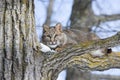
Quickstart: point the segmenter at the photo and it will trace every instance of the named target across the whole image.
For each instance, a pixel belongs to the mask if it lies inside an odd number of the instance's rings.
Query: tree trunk
[[[36,51],[38,46],[39,47],[38,42],[35,31],[34,23],[33,6],[33,0],[1,0],[0,3],[0,19],[1,17],[0,26],[0,63],[0,80],[35,80],[39,80],[41,79],[36,79],[36,76],[39,78],[41,74],[40,73],[39,71],[40,69],[39,67],[41,59],[42,59],[40,55],[39,58],[40,58],[39,60],[38,58],[39,62],[35,60],[37,60],[37,58],[34,57],[39,54]],[[39,75],[35,75],[36,74],[37,74]],[[39,63],[39,65],[37,64]],[[38,70],[36,70],[37,68]],[[38,66],[35,66],[36,65]]]

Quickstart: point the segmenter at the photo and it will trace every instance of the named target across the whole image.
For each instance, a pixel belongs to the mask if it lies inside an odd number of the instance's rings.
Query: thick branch
[[[119,20],[120,19],[120,15],[109,15],[111,16],[107,15],[103,15],[99,16],[95,16],[96,20],[98,20],[104,22],[108,21]]]
[[[116,34],[116,35],[109,38],[104,39],[95,41],[84,42],[77,45],[75,45],[64,50],[60,53],[57,53],[53,55],[49,58],[46,59],[44,63],[45,70],[52,70],[52,72],[57,72],[58,74],[60,70],[61,72],[61,70],[66,68],[67,67],[76,66],[80,68],[81,69],[98,70],[103,70],[113,67],[120,67],[120,53],[114,52],[113,52],[109,55],[108,56],[104,56],[101,58],[93,58],[90,54],[86,54],[84,53],[88,53],[92,50],[94,50],[106,47],[111,47],[115,46],[120,45],[120,33]]]

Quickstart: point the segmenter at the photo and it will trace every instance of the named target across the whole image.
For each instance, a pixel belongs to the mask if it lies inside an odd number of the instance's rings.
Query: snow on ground
[[[66,70],[63,70],[58,76],[57,80],[65,80],[66,78]]]
[[[113,75],[120,76],[120,69],[114,69],[116,68],[112,69],[111,69],[103,71],[92,71],[92,74],[100,74],[109,75]]]

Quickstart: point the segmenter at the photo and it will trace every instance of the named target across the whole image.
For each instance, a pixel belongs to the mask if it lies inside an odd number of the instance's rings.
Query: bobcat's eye
[[[50,35],[46,35],[46,37],[52,37]]]
[[[55,37],[59,36],[57,35],[59,34],[55,34]]]

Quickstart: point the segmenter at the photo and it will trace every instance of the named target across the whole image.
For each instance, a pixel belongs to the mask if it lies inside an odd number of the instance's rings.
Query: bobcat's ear
[[[55,27],[56,31],[61,32],[62,32],[62,27],[61,23],[57,23]]]
[[[43,31],[45,32],[49,30],[49,26],[48,26],[44,24],[43,27]]]

